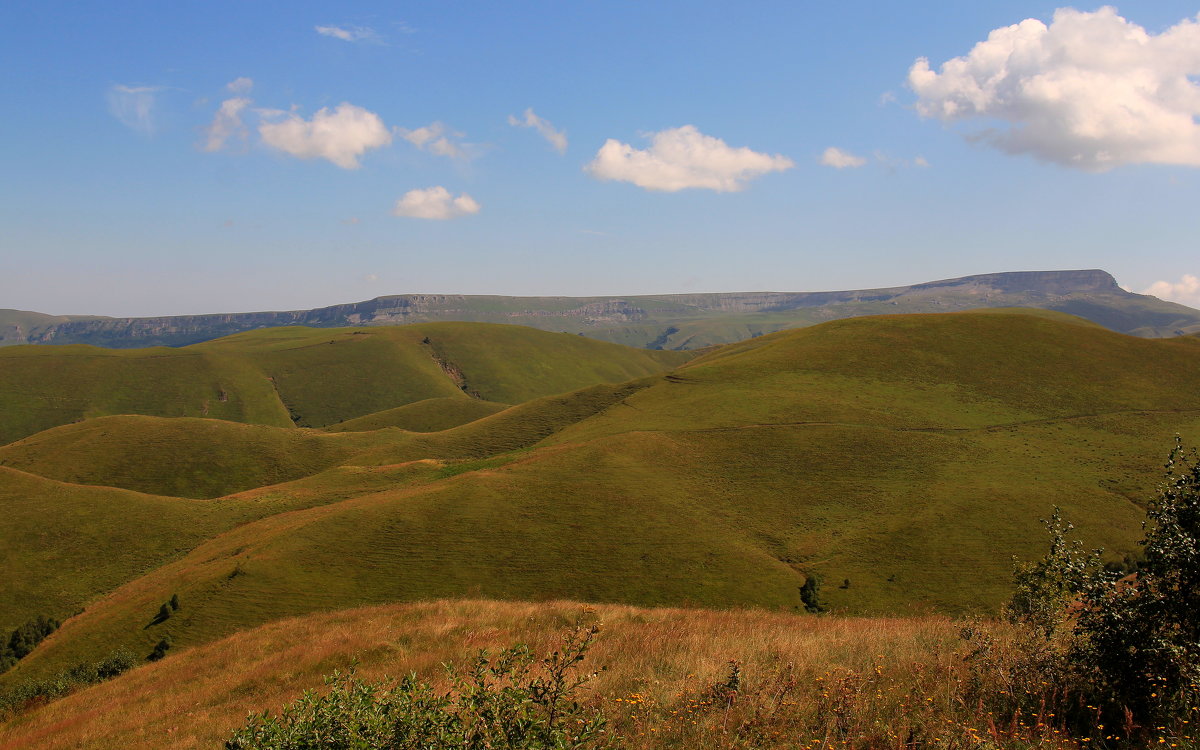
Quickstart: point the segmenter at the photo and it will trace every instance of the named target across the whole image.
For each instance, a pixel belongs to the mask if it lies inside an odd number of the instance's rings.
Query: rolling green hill
[[[453,398],[515,403],[604,382],[619,382],[665,370],[686,361],[689,354],[638,350],[584,338],[513,326],[443,323],[366,329],[324,329],[287,328],[250,332],[179,349],[114,350],[83,346],[19,346],[0,349],[0,445],[46,429],[93,417],[128,414],[168,417],[204,417],[280,427],[321,427],[432,398]]]
[[[100,598],[1,681],[50,670],[126,641],[147,649],[166,633],[184,647],[286,616],[376,603],[462,596],[534,600],[559,597],[643,605],[754,606],[802,612],[799,588],[810,575],[823,580],[823,598],[835,610],[861,613],[992,610],[1007,592],[1012,555],[1036,556],[1044,543],[1038,520],[1059,504],[1089,541],[1118,554],[1132,551],[1142,512],[1174,433],[1200,437],[1200,340],[1141,340],[1053,314],[1006,311],[851,319],[765,336],[710,352],[671,372],[529,401],[441,432],[417,433],[392,428],[327,436],[357,441],[339,465],[307,478],[210,502],[238,510],[245,522],[214,531],[193,550]],[[153,627],[147,621],[173,592],[188,604],[178,616]]]
[[[371,446],[374,441],[359,439],[358,435],[334,436],[312,431],[185,417],[110,416],[50,429],[0,448],[0,465],[71,483],[112,486],[146,493],[187,498],[213,498],[267,485],[281,483],[316,474]]]
[[[363,431],[394,427],[414,432],[436,432],[459,426],[506,409],[509,405],[475,399],[443,397],[423,400],[392,409],[377,412],[326,427],[327,432]]]

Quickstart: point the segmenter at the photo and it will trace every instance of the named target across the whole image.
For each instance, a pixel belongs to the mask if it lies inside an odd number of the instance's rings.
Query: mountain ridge
[[[1098,269],[988,273],[885,288],[815,292],[746,292],[574,297],[560,296],[524,297],[493,295],[415,294],[379,296],[373,299],[304,310],[147,317],[57,316],[0,309],[0,345],[85,343],[112,348],[187,345],[258,328],[302,325],[314,327],[369,326],[442,321],[510,323],[583,335],[642,348],[691,349],[741,340],[777,330],[804,326],[833,319],[881,313],[958,311],[980,307],[1030,307],[1057,310],[1085,317],[1118,332],[1150,337],[1172,336],[1200,332],[1200,310],[1123,290],[1109,273]]]

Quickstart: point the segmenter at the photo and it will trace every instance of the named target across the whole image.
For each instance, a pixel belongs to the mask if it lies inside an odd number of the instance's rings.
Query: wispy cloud
[[[921,116],[946,122],[979,121],[981,128],[965,136],[1012,154],[1029,154],[1042,160],[1090,171],[1104,171],[1120,165],[1149,163],[1200,167],[1200,86],[1196,81],[1200,68],[1200,22],[1188,18],[1156,35],[1120,16],[1112,6],[1105,6],[1092,13],[1060,7],[1049,25],[1032,18],[993,31],[966,55],[950,59],[935,72],[925,57],[917,60],[909,71],[908,84],[917,95],[916,110]],[[992,127],[995,120],[1008,123],[1007,129]]]
[[[238,77],[226,85],[226,89],[232,93],[242,95],[248,94],[253,89],[254,83],[252,79],[248,77]]]
[[[819,160],[820,164],[838,169],[857,168],[864,166],[867,162],[866,158],[854,154],[839,148],[831,146],[825,149]]]
[[[614,139],[608,139],[584,170],[597,179],[629,182],[648,190],[672,192],[690,188],[700,188],[723,192],[741,191],[749,180],[770,172],[791,169],[795,164],[788,157],[757,152],[745,147],[731,148],[721,139],[703,134],[691,124],[650,134],[651,144],[648,149],[638,149]]]
[[[151,135],[157,130],[156,113],[156,96],[166,88],[161,86],[132,86],[117,84],[110,87],[107,94],[109,112],[123,124],[141,133]]]
[[[436,220],[448,220],[478,213],[481,207],[472,197],[465,193],[455,197],[443,186],[435,186],[424,189],[413,189],[397,200],[392,212],[395,216]]]
[[[509,124],[516,127],[534,128],[559,154],[565,154],[568,146],[568,141],[565,131],[555,129],[551,123],[535,114],[532,108],[527,108],[521,119],[512,115],[508,117]]]
[[[215,114],[212,122],[204,130],[206,139],[202,150],[213,152],[221,150],[230,138],[235,136],[245,140],[247,136],[247,130],[241,119],[241,114],[252,102],[249,98],[241,97],[234,97],[223,101]]]
[[[347,103],[342,103],[332,110],[323,107],[308,121],[293,112],[283,113],[262,113],[268,117],[283,117],[279,122],[265,121],[260,124],[258,130],[263,142],[269,146],[298,158],[323,158],[345,169],[354,169],[360,166],[359,159],[366,151],[389,145],[392,140],[391,134],[378,115],[363,108]]]
[[[1143,293],[1200,309],[1200,277],[1185,273],[1177,283],[1163,280],[1157,281],[1147,288]]]
[[[384,40],[374,29],[365,26],[349,25],[338,26],[332,25],[318,25],[313,28],[318,34],[352,43],[360,42],[381,44]]]
[[[441,122],[434,122],[428,125],[411,130],[398,128],[397,133],[404,139],[420,149],[436,155],[457,159],[467,159],[472,157],[470,149],[460,140],[464,137],[463,133],[451,131]]]

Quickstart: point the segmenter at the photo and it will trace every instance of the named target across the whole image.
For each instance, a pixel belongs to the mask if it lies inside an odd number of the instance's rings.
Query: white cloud
[[[1157,281],[1147,288],[1143,293],[1193,307],[1200,308],[1200,278],[1194,275],[1184,274],[1179,282]]]
[[[244,109],[251,104],[251,100],[244,97],[235,97],[223,101],[215,114],[212,123],[205,129],[206,143],[203,147],[205,151],[213,152],[222,149],[229,138],[235,136],[245,139],[246,135],[246,129],[241,119],[241,114]]]
[[[783,156],[755,152],[746,147],[732,148],[720,139],[702,134],[694,126],[687,125],[677,128],[664,130],[653,134],[650,148],[642,150],[609,138],[584,170],[597,179],[627,181],[645,189],[672,192],[690,188],[703,188],[721,192],[738,191],[744,188],[747,181],[768,172],[785,170],[795,166],[791,160]]]
[[[398,134],[418,148],[434,154],[451,158],[469,158],[469,154],[462,144],[455,141],[462,138],[464,134],[449,131],[442,122],[434,122],[429,125],[412,130],[401,128],[397,130]]]
[[[359,168],[359,157],[368,150],[389,145],[393,138],[379,116],[365,109],[343,102],[333,110],[323,108],[314,114],[311,120],[306,120],[294,113],[263,112],[264,116],[283,116],[282,121],[261,123],[258,129],[263,142],[272,147],[299,158],[324,158],[345,169]]]
[[[920,115],[950,122],[979,119],[1006,122],[1008,127],[990,128],[967,135],[1010,153],[1027,153],[1043,160],[1091,171],[1102,171],[1124,164],[1150,163],[1200,166],[1200,87],[1189,76],[1200,76],[1200,21],[1187,19],[1156,35],[1118,15],[1115,9],[1107,6],[1090,13],[1063,7],[1055,12],[1049,27],[1035,18],[994,30],[965,56],[948,60],[936,73],[925,58],[919,58],[909,71],[908,83],[918,97],[916,108]]]
[[[511,115],[507,118],[511,126],[534,128],[544,138],[548,141],[559,154],[564,154],[569,146],[565,131],[556,130],[550,122],[536,115],[531,107],[524,111],[523,120]]]
[[[148,135],[154,133],[157,128],[155,115],[156,95],[165,89],[160,86],[129,86],[118,84],[110,87],[107,96],[109,110],[111,114],[128,127]]]
[[[926,158],[922,156],[916,156],[913,161],[913,165],[920,168],[926,168],[930,167],[930,164]]]
[[[436,186],[425,189],[415,189],[408,192],[397,201],[392,211],[392,215],[407,217],[437,220],[445,220],[478,213],[481,207],[469,194],[463,193],[456,198],[443,186]]]
[[[821,165],[832,167],[837,169],[854,168],[862,167],[867,163],[867,159],[853,154],[836,147],[831,146],[825,149],[820,159]]]
[[[248,77],[238,77],[226,85],[226,89],[232,93],[241,95],[249,93],[253,88],[254,83],[252,79]]]
[[[319,34],[351,43],[360,42],[381,43],[382,39],[374,29],[362,26],[341,26],[327,25],[325,26],[315,26],[314,30]]]

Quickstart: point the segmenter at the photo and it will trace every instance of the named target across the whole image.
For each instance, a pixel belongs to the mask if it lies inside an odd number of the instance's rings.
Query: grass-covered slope
[[[437,432],[459,426],[506,409],[509,405],[469,398],[443,397],[428,399],[349,420],[324,428],[329,432],[343,432],[366,431],[394,427],[414,432]]]
[[[0,465],[71,483],[112,486],[147,493],[188,498],[212,498],[312,475],[335,465],[376,442],[349,436],[328,436],[313,431],[244,424],[214,419],[110,416],[50,429],[0,448]]]
[[[183,555],[202,542],[239,525],[265,517],[329,503],[381,490],[436,481],[441,475],[439,463],[418,461],[402,465],[370,468],[337,467],[303,479],[213,500],[199,500],[151,495],[120,489],[66,483],[0,466],[0,560],[6,583],[0,590],[0,631],[5,633],[40,614],[65,619],[95,597]]]
[[[37,673],[130,640],[147,649],[166,633],[185,647],[284,616],[372,603],[466,595],[516,599],[559,597],[646,605],[757,606],[802,611],[799,588],[810,575],[823,579],[822,597],[835,611],[880,612],[989,610],[1006,596],[1012,555],[1038,555],[1044,542],[1039,521],[1057,503],[1091,543],[1118,553],[1133,551],[1143,510],[1175,432],[1200,440],[1200,343],[1196,339],[1142,340],[1040,314],[966,313],[852,320],[768,336],[717,350],[671,373],[534,400],[446,431],[424,434],[390,430],[339,436],[372,441],[343,466],[301,482],[243,493],[290,503],[291,512],[262,517],[206,540],[184,557],[121,587],[64,627],[63,636],[20,663],[13,675]],[[362,484],[334,498],[337,482],[419,465],[420,479]],[[145,622],[172,592],[189,602],[186,613],[148,629]],[[321,501],[292,500],[295,488],[322,481]]]
[[[506,325],[441,323],[428,325],[348,329],[281,328],[255,331],[179,349],[109,350],[85,346],[19,346],[0,348],[0,444],[85,418],[123,414],[169,417],[203,417],[274,426],[320,427],[432,398],[460,398],[515,403],[604,382],[619,382],[665,370],[686,361],[688,354],[639,350],[580,337]]]
[[[791,719],[792,732],[777,738],[780,747],[797,747],[796,725],[820,712],[823,682],[870,674],[872,690],[851,690],[862,697],[842,696],[841,713],[824,710],[830,724],[875,708],[861,723],[879,718],[902,737],[911,725],[923,736],[947,736],[947,717],[972,713],[945,684],[968,672],[955,624],[945,619],[877,620],[796,617],[759,611],[720,612],[679,609],[649,609],[568,602],[520,603],[468,600],[372,607],[285,620],[192,650],[170,653],[166,659],[0,723],[0,748],[135,750],[219,747],[249,714],[267,710],[276,713],[306,690],[321,690],[323,676],[355,663],[359,677],[369,680],[415,674],[444,688],[444,663],[464,665],[483,648],[495,653],[520,642],[538,655],[557,649],[568,624],[579,618],[602,623],[600,633],[581,666],[584,671],[604,670],[578,694],[582,700],[599,702],[614,722],[610,727],[643,748],[726,747],[743,717],[699,703],[729,676],[729,660],[738,661],[743,682],[737,705],[747,713]],[[781,708],[779,688],[789,681],[799,689]],[[801,739],[824,737],[825,727],[815,720]]]

